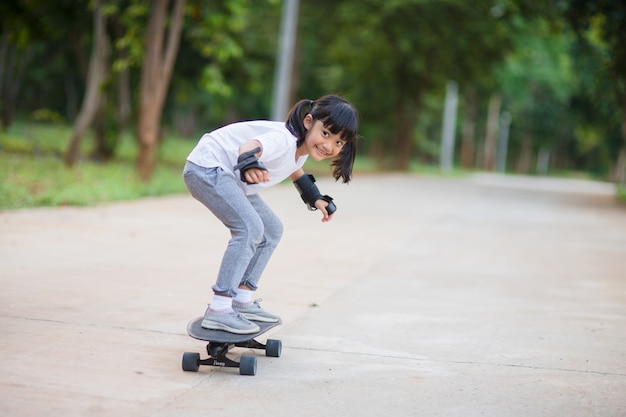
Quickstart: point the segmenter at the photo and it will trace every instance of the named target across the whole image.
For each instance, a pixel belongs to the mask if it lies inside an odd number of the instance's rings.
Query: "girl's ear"
[[[308,114],[307,114],[303,120],[303,124],[306,130],[310,130],[314,123],[314,121],[313,117],[310,113]]]

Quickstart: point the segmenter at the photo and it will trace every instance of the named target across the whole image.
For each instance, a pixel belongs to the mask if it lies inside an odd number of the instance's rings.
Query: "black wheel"
[[[251,356],[242,356],[240,360],[240,364],[239,368],[240,372],[240,375],[247,375],[254,376],[256,373],[256,358]]]
[[[280,357],[282,349],[282,344],[281,340],[269,339],[268,338],[266,345],[266,356],[271,357]]]
[[[184,352],[182,360],[182,369],[185,371],[197,372],[199,369],[200,353]]]

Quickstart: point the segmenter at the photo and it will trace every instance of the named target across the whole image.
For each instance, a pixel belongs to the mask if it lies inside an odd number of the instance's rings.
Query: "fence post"
[[[443,118],[443,122],[441,139],[440,162],[440,169],[443,171],[449,171],[452,169],[454,152],[454,146],[456,119],[458,102],[458,84],[454,81],[448,81],[446,88],[446,93]]]

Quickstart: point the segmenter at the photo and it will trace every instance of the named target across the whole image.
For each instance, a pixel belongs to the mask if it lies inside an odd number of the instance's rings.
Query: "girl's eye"
[[[342,141],[337,141],[336,144],[338,147],[342,147],[344,144],[344,142]]]
[[[324,137],[329,137],[330,135],[331,134],[327,131],[323,131],[322,133]]]

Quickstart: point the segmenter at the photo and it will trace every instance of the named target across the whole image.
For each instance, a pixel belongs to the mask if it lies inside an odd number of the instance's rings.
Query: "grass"
[[[626,204],[626,185],[618,185],[616,188],[616,193],[618,201],[623,204]]]
[[[71,205],[84,206],[113,201],[128,200],[149,196],[158,196],[186,192],[181,176],[186,156],[194,145],[194,141],[174,137],[166,139],[161,146],[157,168],[150,182],[144,183],[138,180],[134,165],[137,148],[133,138],[129,134],[123,137],[118,150],[118,156],[111,162],[103,163],[86,159],[94,140],[90,137],[84,138],[81,150],[82,160],[72,169],[64,165],[62,157],[71,133],[71,127],[29,124],[18,126],[0,135],[0,209],[14,209],[30,207]]]

